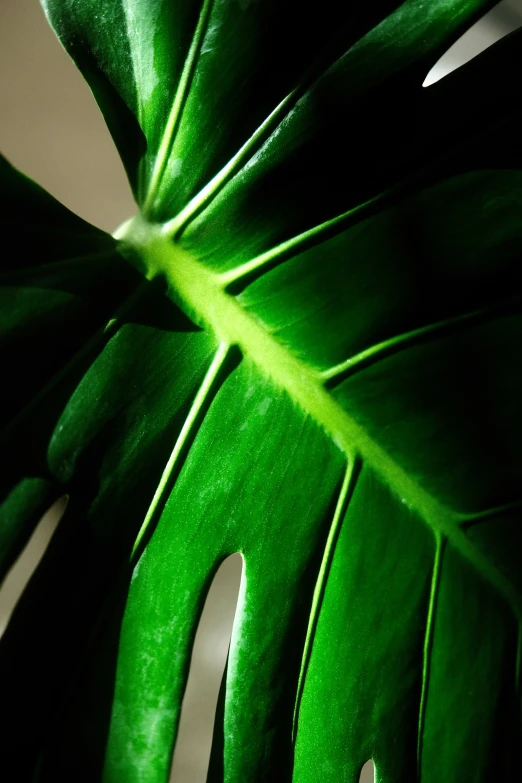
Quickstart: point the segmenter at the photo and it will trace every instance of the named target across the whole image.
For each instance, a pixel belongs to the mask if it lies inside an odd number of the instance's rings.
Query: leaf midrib
[[[128,222],[118,237],[140,255],[150,279],[160,276],[167,281],[170,294],[191,318],[214,334],[220,343],[238,346],[244,356],[249,359],[327,432],[349,461],[360,458],[370,466],[392,492],[412,511],[419,515],[437,538],[444,537],[505,598],[518,618],[522,616],[521,600],[511,584],[474,545],[459,526],[460,516],[443,505],[423,488],[344,410],[327,389],[320,374],[275,340],[255,318],[244,310],[235,297],[226,292],[219,275],[210,271],[166,236],[159,227],[146,223],[139,216]]]

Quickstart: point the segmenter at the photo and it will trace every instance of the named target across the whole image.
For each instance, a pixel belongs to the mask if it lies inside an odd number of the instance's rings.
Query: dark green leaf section
[[[78,218],[2,159],[0,165],[0,186],[5,207],[0,217],[1,232],[9,243],[9,249],[3,256],[0,272],[1,338],[3,368],[9,382],[2,385],[0,394],[2,424],[7,425],[27,407],[38,388],[44,387],[58,371],[74,357],[78,345],[86,342],[103,327],[140,282],[139,277],[117,252],[115,241]],[[24,356],[20,354],[20,344],[25,344]]]
[[[11,271],[22,271],[27,268],[37,268],[50,262],[63,261],[70,258],[83,257],[114,250],[115,242],[110,236],[87,223],[66,208],[35,183],[12,166],[4,157],[0,155],[0,185],[2,193],[2,230],[17,240],[10,243],[9,251],[4,254],[2,260],[2,274]],[[26,230],[29,223],[32,231]]]
[[[96,618],[126,563],[177,437],[215,349],[207,334],[192,331],[167,300],[162,300],[170,314],[168,330],[132,323],[123,325],[78,382],[60,416],[46,423],[51,431],[46,451],[43,442],[34,445],[39,461],[31,470],[49,478],[60,494],[70,493],[71,501],[50,549],[22,600],[4,638],[1,653],[2,690],[12,718],[8,732],[10,738],[5,763],[24,779],[24,764],[29,772],[46,732],[42,732],[70,686],[69,681],[89,651]],[[21,442],[29,440],[28,430],[21,424],[16,433]],[[26,701],[36,702],[29,719],[26,714]]]
[[[421,760],[421,779],[427,783],[434,783],[443,777],[451,783],[456,783],[462,778],[462,770],[455,762],[455,758],[467,760],[466,777],[473,781],[516,778],[518,771],[517,749],[520,745],[520,702],[515,689],[516,672],[517,628],[512,616],[476,573],[448,546],[443,558],[434,628]]]
[[[44,0],[43,4],[52,25],[90,83],[124,159],[138,202],[153,219],[167,220],[183,210],[192,197],[198,201],[210,180],[220,187],[257,152],[264,141],[275,130],[269,152],[256,161],[254,178],[269,178],[258,203],[272,203],[272,221],[278,210],[272,194],[286,179],[295,195],[303,186],[296,154],[311,165],[322,160],[323,172],[331,169],[324,159],[326,135],[342,133],[342,146],[347,145],[345,108],[362,71],[366,74],[361,89],[371,89],[388,77],[399,73],[399,90],[388,90],[397,111],[397,98],[403,107],[412,96],[402,83],[410,85],[409,66],[417,60],[417,90],[420,96],[423,78],[449,40],[478,13],[493,4],[487,0],[473,0],[464,4],[456,0],[436,0],[426,14],[425,5],[417,0],[380,0],[376,3],[353,2],[349,6],[330,0],[320,14],[304,14],[297,0],[286,3],[283,11],[275,0],[261,3],[239,0],[204,0],[197,4],[181,0],[109,0],[102,9],[93,1]],[[321,172],[303,170],[309,189],[320,186]],[[283,174],[272,174],[274,156],[285,164]],[[343,104],[332,112],[334,94],[343,94]],[[364,135],[377,123],[371,111]],[[401,30],[401,46],[389,46]],[[228,211],[232,210],[232,196],[227,191]],[[359,113],[375,101],[373,94]],[[232,245],[224,252],[230,261]],[[390,137],[384,156],[394,142]],[[314,211],[315,223],[322,216]],[[359,136],[347,142],[356,145]]]
[[[6,367],[13,379],[4,403],[2,556],[8,565],[46,504],[62,493],[71,495],[66,515],[14,615],[0,649],[0,687],[9,723],[4,736],[6,777],[15,781],[166,783],[194,634],[206,592],[220,562],[233,551],[243,553],[245,568],[209,779],[214,783],[356,781],[364,761],[373,756],[382,783],[457,781],[465,769],[472,781],[490,783],[494,768],[514,777],[514,749],[520,745],[520,458],[522,377],[516,360],[521,340],[520,123],[519,37],[513,36],[431,89],[420,87],[434,59],[490,2],[446,0],[340,4],[331,0],[314,15],[271,2],[132,0],[45,0],[46,13],[93,88],[127,167],[143,216],[120,230],[121,244],[86,225],[5,164],[0,171],[9,206],[4,223],[24,252],[10,254],[2,271]],[[120,254],[155,279],[148,284]]]
[[[522,591],[522,572],[520,568],[520,563],[522,556],[521,514],[519,509],[515,508],[498,514],[490,515],[484,519],[472,520],[464,524],[467,529],[469,538],[473,541],[478,548],[486,553],[491,561],[503,572],[516,587],[518,591]]]
[[[310,52],[315,51],[316,71],[398,5],[400,0],[381,0],[369,7],[358,1],[349,10],[330,0],[323,14],[302,14],[298,0],[292,0],[283,11],[276,0],[261,3],[246,1],[201,0],[192,3],[187,0],[108,0],[102,10],[97,2],[84,2],[46,0],[42,2],[53,27],[91,85],[122,154],[138,198],[155,217],[171,216],[205,185],[210,175],[216,174],[295,87],[311,78]],[[265,40],[270,40],[270,62],[266,57]],[[191,132],[196,124],[199,134]]]
[[[522,386],[522,374],[512,360],[519,350],[522,336],[522,319],[520,315],[497,318],[486,324],[465,328],[459,333],[407,349],[374,365],[342,383],[334,392],[345,408],[399,464],[434,496],[453,509],[465,512],[479,511],[520,499],[520,492],[522,419],[520,415],[520,390]],[[502,471],[491,470],[497,453],[502,453]]]
[[[368,759],[374,759],[380,780],[396,782],[415,779],[418,719],[422,684],[422,659],[429,599],[431,575],[435,554],[435,539],[415,515],[367,468],[363,468],[344,519],[330,570],[299,712],[294,777],[298,783],[356,781],[361,768]]]
[[[521,308],[515,292],[522,290],[522,229],[520,218],[522,207],[522,171],[486,171],[456,177],[401,201],[394,206],[293,257],[249,286],[239,297],[242,307],[262,320],[268,331],[280,342],[292,348],[306,363],[324,371],[360,354],[360,362],[371,361],[363,353],[373,346],[432,324],[447,322],[467,314],[480,319],[496,309],[501,312]]]
[[[246,160],[293,108],[311,83],[354,42],[396,8],[401,0],[380,0],[371,4],[358,1],[345,5],[333,0],[328,0],[320,13],[303,13],[299,0],[289,0],[282,9],[279,0],[225,2],[217,0],[212,5],[207,30],[201,45],[197,68],[169,160],[170,176],[165,176],[158,195],[155,217],[165,220],[180,211],[191,198],[195,197],[213,176],[218,176],[244,146]],[[195,126],[200,130],[197,135],[192,131]]]
[[[2,364],[4,381],[0,389],[3,467],[0,489],[2,501],[0,513],[0,557],[2,574],[19,550],[29,532],[60,491],[45,467],[45,444],[39,443],[41,437],[47,438],[49,433],[36,404],[39,399],[49,417],[54,403],[58,403],[58,379],[62,379],[61,389],[68,394],[66,367],[73,374],[82,364],[81,350],[90,345],[91,360],[106,324],[141,283],[139,276],[117,252],[114,240],[81,220],[11,166],[2,158],[0,162],[0,185],[3,207],[0,217],[0,226],[9,248],[3,255],[0,271],[0,312]]]
[[[309,88],[257,152],[224,184],[215,182],[212,199],[197,199],[172,222],[172,229],[182,230],[181,243],[188,251],[218,270],[228,269],[259,255],[303,232],[396,189],[411,189],[413,181],[431,181],[460,170],[470,153],[475,135],[519,107],[520,80],[510,74],[513,57],[519,58],[519,49],[495,61],[494,68],[506,85],[498,92],[484,93],[484,79],[492,74],[489,54],[469,66],[466,80],[452,74],[444,80],[444,85],[423,89],[422,82],[441,45],[481,3],[431,2],[430,8],[438,23],[433,24],[424,4],[413,0],[401,6],[346,53]],[[484,104],[492,110],[485,121]],[[481,155],[484,145],[479,143],[476,157]]]
[[[363,471],[343,524],[328,581],[300,710],[294,774],[295,781],[354,781],[366,758],[374,759],[379,780],[396,781],[417,779],[415,760],[418,742],[421,781],[460,780],[465,759],[469,779],[479,781],[515,775],[517,747],[520,741],[520,705],[516,695],[517,627],[513,616],[472,567],[450,547],[438,546],[413,516],[371,473]],[[340,763],[339,748],[344,749],[344,761]],[[415,662],[424,657],[423,668]],[[477,736],[485,739],[477,747]],[[496,539],[501,531],[497,520]],[[401,617],[399,627],[392,620]]]
[[[216,348],[215,341],[195,327],[152,283],[144,291],[142,278],[116,250],[116,241],[84,223],[4,162],[2,169],[2,184],[7,205],[2,229],[23,241],[24,247],[17,253],[15,240],[4,261],[1,279],[4,372],[9,381],[2,386],[5,427],[2,438],[2,458],[0,550],[4,574],[42,514],[58,496],[69,493],[72,499],[52,545],[18,608],[3,641],[0,654],[3,700],[12,717],[6,736],[5,768],[19,781],[30,775],[48,722],[69,687],[69,678],[76,671],[106,594],[129,555],[167,461]],[[27,702],[35,702],[28,716]]]

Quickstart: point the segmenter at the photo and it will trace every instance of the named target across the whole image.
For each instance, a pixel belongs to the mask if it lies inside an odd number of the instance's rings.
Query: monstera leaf
[[[522,222],[520,36],[512,35],[439,83],[423,89],[424,77],[443,51],[493,3],[477,0],[326,0],[316,8],[291,0],[44,0],[49,20],[91,86],[124,162],[140,212],[111,237],[87,225],[8,165],[2,164],[4,258],[2,272],[3,372],[2,568],[8,569],[45,509],[67,493],[68,509],[6,632],[0,652],[5,781],[166,782],[194,636],[206,592],[220,563],[231,553],[243,553],[244,574],[214,738],[209,781],[356,783],[363,763],[373,757],[380,783],[514,780],[518,775],[520,734],[522,387]]]

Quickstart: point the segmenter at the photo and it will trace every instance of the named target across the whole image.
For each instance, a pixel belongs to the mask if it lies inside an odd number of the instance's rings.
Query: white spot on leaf
[[[182,158],[170,158],[168,165],[168,174],[170,179],[175,179],[181,175],[182,169],[182,162],[183,164]]]
[[[264,416],[267,411],[272,401],[272,399],[267,397],[259,404],[257,409],[259,414],[259,415]]]

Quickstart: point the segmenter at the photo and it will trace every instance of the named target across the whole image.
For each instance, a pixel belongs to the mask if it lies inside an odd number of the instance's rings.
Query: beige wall
[[[99,111],[87,85],[56,39],[46,20],[38,0],[0,0],[0,104],[2,108],[0,124],[0,149],[12,163],[31,176],[74,211],[95,224],[110,231],[136,211],[123,169]]]

